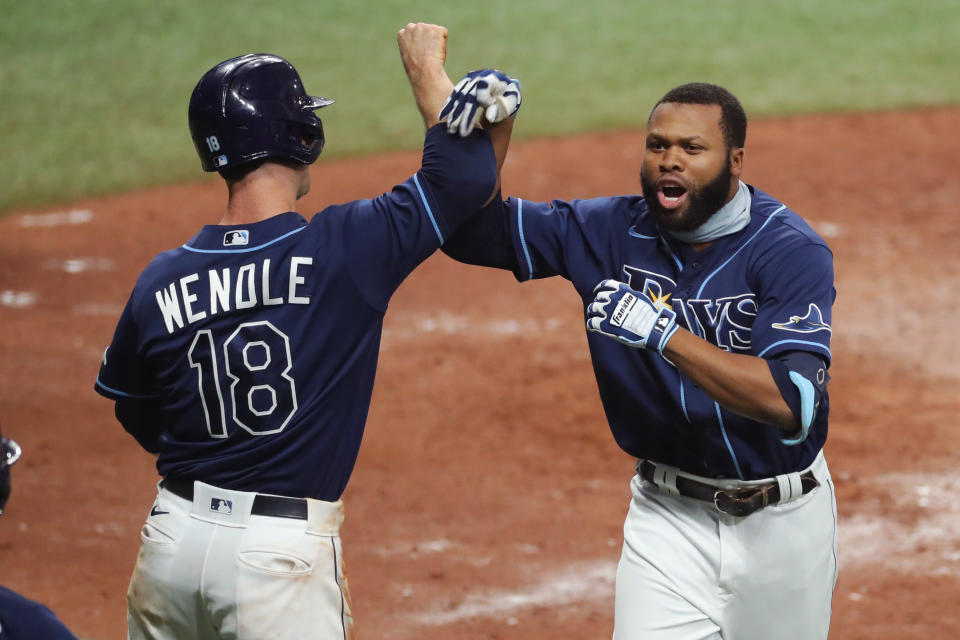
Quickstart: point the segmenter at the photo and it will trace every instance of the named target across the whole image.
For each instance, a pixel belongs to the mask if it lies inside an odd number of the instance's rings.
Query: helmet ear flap
[[[291,125],[292,136],[300,147],[305,157],[312,163],[321,153],[325,143],[324,133],[322,123],[318,117],[315,124],[300,123]]]

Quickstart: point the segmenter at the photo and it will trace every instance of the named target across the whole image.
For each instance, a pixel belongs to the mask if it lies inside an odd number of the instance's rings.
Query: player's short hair
[[[738,99],[729,90],[714,84],[698,82],[693,82],[678,86],[670,90],[656,103],[651,111],[651,116],[658,106],[664,103],[697,104],[704,105],[717,105],[721,107],[721,130],[728,148],[744,148],[747,125],[747,118],[744,110]]]

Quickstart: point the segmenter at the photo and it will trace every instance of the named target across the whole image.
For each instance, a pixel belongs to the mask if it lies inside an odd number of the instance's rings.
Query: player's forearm
[[[664,348],[664,355],[672,362],[700,388],[721,405],[733,412],[757,421],[776,426],[786,433],[796,432],[797,426],[795,418],[776,385],[765,360],[757,357],[726,352],[703,340],[684,329],[678,329]]]
[[[428,129],[439,122],[438,114],[454,87],[444,68],[446,50],[447,30],[442,26],[419,23],[415,24],[411,23],[398,32],[398,44],[402,61],[412,89],[417,106]]]
[[[437,69],[424,69],[416,78],[409,76],[417,106],[427,129],[439,123],[438,115],[447,97],[453,89],[453,85],[442,66]]]
[[[512,133],[513,126],[515,118],[511,117],[493,125],[488,125],[490,135],[496,159],[496,187],[484,206],[490,203],[499,194],[501,185],[501,170],[506,158]]]

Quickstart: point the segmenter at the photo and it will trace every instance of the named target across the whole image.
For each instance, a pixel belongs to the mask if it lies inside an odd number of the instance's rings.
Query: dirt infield
[[[344,543],[359,637],[428,640],[610,638],[614,576],[633,461],[615,446],[602,414],[587,352],[580,303],[571,286],[559,279],[519,285],[509,274],[466,267],[437,254],[400,288],[387,315],[381,361],[364,445],[348,491]],[[838,491],[841,553],[831,638],[844,639],[956,638],[960,633],[960,472],[960,340],[955,331],[960,315],[960,240],[951,218],[960,195],[955,146],[960,108],[909,112],[757,121],[748,134],[745,178],[792,206],[826,238],[835,252],[838,296],[834,319],[831,431],[826,450]],[[156,480],[152,459],[114,421],[111,404],[91,391],[101,355],[136,276],[154,254],[190,239],[200,224],[217,221],[224,187],[214,181],[73,203],[55,212],[16,212],[0,220],[0,425],[24,448],[9,506],[0,521],[0,583],[50,605],[82,638],[124,638],[125,590]],[[640,131],[516,143],[505,168],[505,191],[536,200],[636,192],[642,140]],[[404,153],[369,159],[317,164],[303,211],[377,193],[416,170],[418,154]]]

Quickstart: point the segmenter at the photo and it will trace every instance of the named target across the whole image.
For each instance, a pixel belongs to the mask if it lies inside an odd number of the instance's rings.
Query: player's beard
[[[687,207],[685,212],[678,217],[674,211],[663,208],[659,202],[656,181],[647,176],[641,167],[640,180],[643,194],[650,212],[661,229],[665,231],[691,231],[699,227],[728,202],[733,171],[729,156],[724,166],[714,178],[704,185],[694,185],[686,192]]]

